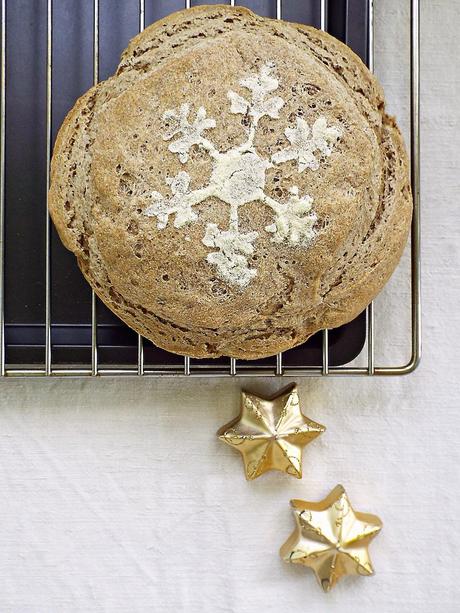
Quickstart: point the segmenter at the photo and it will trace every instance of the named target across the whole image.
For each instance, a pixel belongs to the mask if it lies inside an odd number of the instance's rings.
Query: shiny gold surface
[[[345,575],[370,575],[374,573],[368,551],[368,544],[382,528],[382,523],[378,516],[356,512],[352,509],[347,495],[342,485],[337,485],[325,499],[317,503],[298,500],[291,500],[297,527],[279,551],[285,561],[304,565],[312,569],[324,591],[327,592]]]
[[[267,399],[242,391],[240,415],[221,428],[218,433],[220,439],[240,452],[243,457],[247,479],[251,480],[270,470],[279,470],[298,478],[302,478],[302,448],[323,432],[325,427],[309,419],[301,412],[297,387],[295,384],[281,390],[275,397]]]

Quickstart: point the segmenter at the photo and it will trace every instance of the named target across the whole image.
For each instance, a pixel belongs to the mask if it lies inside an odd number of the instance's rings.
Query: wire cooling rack
[[[5,317],[5,149],[7,66],[7,0],[1,0],[2,16],[1,26],[0,173],[0,376],[104,376],[108,375],[169,376],[299,376],[401,375],[410,373],[417,367],[421,353],[420,254],[420,195],[419,142],[419,0],[409,0],[411,12],[410,36],[411,40],[410,71],[410,86],[411,132],[410,136],[411,176],[414,210],[411,233],[411,281],[410,304],[411,310],[410,359],[407,363],[381,366],[375,363],[375,342],[376,328],[373,304],[369,305],[365,313],[366,347],[366,364],[362,366],[336,365],[330,358],[331,332],[323,330],[318,364],[305,366],[287,364],[281,352],[271,361],[248,362],[232,359],[222,359],[205,362],[184,357],[169,363],[153,365],[146,364],[144,357],[144,339],[139,335],[137,339],[137,359],[135,364],[102,364],[99,358],[101,325],[98,321],[98,301],[93,291],[91,300],[90,347],[90,362],[88,366],[64,364],[55,360],[55,348],[53,340],[52,303],[52,259],[51,254],[52,230],[46,202],[42,203],[45,230],[44,285],[45,292],[44,307],[44,359],[39,363],[15,363],[8,359]],[[52,143],[53,65],[53,38],[56,26],[53,22],[53,0],[41,0],[46,6],[46,66],[44,71],[46,94],[46,102],[43,120],[46,124],[46,185],[49,186]],[[99,81],[100,65],[99,51],[100,39],[100,0],[92,0],[92,71],[94,84]],[[373,0],[365,0],[367,25],[367,47],[365,54],[369,68],[373,70],[373,41],[374,37]],[[319,25],[323,31],[328,29],[328,0],[319,0]],[[139,31],[144,30],[146,18],[145,0],[136,0]],[[276,19],[284,18],[282,0],[276,0],[274,5]],[[184,7],[189,9],[191,0],[185,0]],[[229,5],[239,4],[232,0]],[[349,1],[344,4],[348,11]]]

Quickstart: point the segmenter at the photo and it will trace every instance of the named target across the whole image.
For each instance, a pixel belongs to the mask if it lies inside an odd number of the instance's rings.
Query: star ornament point
[[[326,430],[324,426],[309,419],[301,411],[297,386],[292,385],[283,389],[275,397],[265,398],[243,391],[241,395],[241,413],[233,420],[221,428],[217,433],[220,440],[233,447],[241,453],[244,462],[246,478],[251,481],[269,470],[279,470],[300,479],[302,475],[302,448]]]
[[[296,523],[295,530],[280,549],[280,555],[284,561],[296,564],[301,564],[312,569],[325,593],[330,591],[341,578],[347,575],[356,575],[367,576],[375,573],[369,556],[368,547],[371,540],[378,534],[382,527],[382,522],[377,516],[354,511],[343,487],[338,484],[326,498],[319,502],[309,502],[301,500],[290,500]]]

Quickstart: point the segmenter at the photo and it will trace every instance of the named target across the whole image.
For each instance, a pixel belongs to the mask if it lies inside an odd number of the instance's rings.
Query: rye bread
[[[381,87],[356,55],[333,37],[309,27],[262,18],[241,7],[203,6],[169,15],[133,39],[123,55],[116,75],[86,92],[69,113],[56,140],[51,169],[50,212],[64,244],[76,254],[81,270],[101,299],[132,328],[167,350],[198,357],[260,358],[297,345],[321,328],[338,326],[354,318],[378,293],[394,270],[407,239],[412,207],[405,150],[394,120],[385,114]],[[240,205],[231,205],[235,196],[223,187],[185,212],[191,218],[177,228],[178,211],[165,215],[164,202],[171,202],[174,188],[180,194],[196,192],[211,183],[219,164],[223,167],[248,136],[254,117],[241,101],[251,99],[247,78],[268,84],[264,101],[282,98],[257,120],[251,147],[244,153],[246,161],[234,168],[261,183],[266,200],[286,208],[288,202],[301,201],[298,217],[303,219],[301,242],[293,242],[293,219],[287,224],[259,199],[240,195]],[[201,132],[202,141],[187,148],[180,158],[173,145],[182,138],[180,130],[167,139],[184,103],[189,105],[188,122],[194,121],[201,106],[214,123]],[[321,128],[323,120],[332,131],[330,140],[319,140],[320,149],[304,152],[307,166],[301,169],[301,157],[290,158],[288,130]],[[229,210],[238,210],[237,232],[233,234],[233,247],[243,236],[240,250],[216,245],[229,227]],[[241,181],[235,186],[248,192],[250,185]],[[227,187],[235,180],[223,170]]]

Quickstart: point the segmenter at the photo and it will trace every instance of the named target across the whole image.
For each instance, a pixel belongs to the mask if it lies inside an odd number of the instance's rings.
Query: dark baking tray
[[[8,0],[7,5],[6,131],[5,236],[5,281],[6,361],[10,366],[45,363],[45,297],[46,91],[46,48],[47,0]],[[52,141],[66,114],[77,98],[93,84],[93,0],[54,0],[53,5],[53,56]],[[73,255],[65,250],[53,228],[51,240],[51,331],[53,364],[89,364],[91,360],[91,292],[78,269]],[[139,0],[99,0],[99,79],[105,79],[114,72],[121,52],[139,30]],[[327,30],[346,43],[367,62],[368,38],[368,0],[330,0],[327,4]],[[98,307],[98,357],[100,365],[137,364],[137,336],[99,302]],[[331,366],[348,363],[360,353],[366,338],[365,312],[356,320],[329,333],[329,362]],[[284,19],[320,27],[320,0],[283,0],[282,15]],[[322,360],[322,336],[318,333],[306,343],[283,354],[283,364],[287,366],[318,366]],[[184,6],[183,0],[145,0],[146,25]],[[182,365],[183,358],[164,351],[144,341],[145,365]],[[247,7],[262,15],[276,17],[276,0],[246,0],[235,3]],[[267,358],[254,364],[275,364],[275,358]],[[222,359],[199,362],[219,365]],[[205,3],[191,1],[192,6]]]

